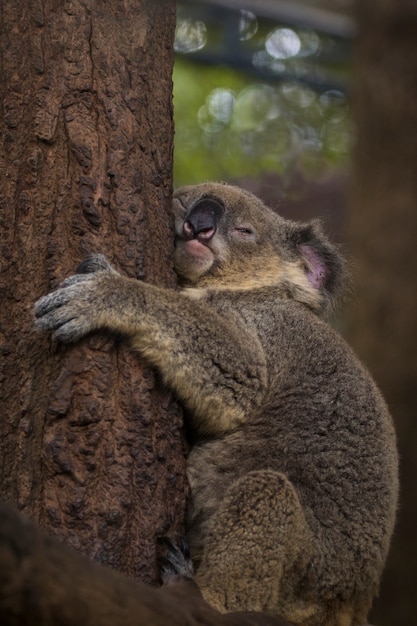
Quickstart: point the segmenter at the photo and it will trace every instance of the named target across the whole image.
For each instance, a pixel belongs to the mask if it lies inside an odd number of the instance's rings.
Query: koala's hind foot
[[[286,579],[293,579],[295,570],[304,573],[313,551],[313,543],[297,493],[285,475],[271,470],[251,471],[235,482],[227,491],[218,509],[211,519],[209,530],[204,540],[204,550],[202,560],[196,574],[196,581],[207,602],[222,612],[235,610],[264,611],[300,623],[309,618],[313,609],[291,594],[291,589],[286,588]]]
[[[175,535],[171,536],[164,536],[158,540],[158,558],[161,568],[161,578],[164,583],[169,583],[173,577],[180,576],[191,579],[194,579],[194,568],[192,563],[187,539],[181,535]]]

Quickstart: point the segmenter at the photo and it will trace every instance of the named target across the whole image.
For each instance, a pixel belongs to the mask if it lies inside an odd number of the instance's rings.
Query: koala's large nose
[[[202,241],[210,241],[216,232],[219,219],[224,211],[223,206],[218,202],[212,199],[203,199],[197,203],[190,212],[183,226],[184,236],[188,239],[198,239]]]

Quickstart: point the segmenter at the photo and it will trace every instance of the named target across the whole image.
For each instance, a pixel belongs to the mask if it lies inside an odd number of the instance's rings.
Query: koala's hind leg
[[[221,611],[251,610],[266,611],[299,623],[312,615],[314,608],[291,596],[291,589],[297,586],[297,577],[301,578],[312,555],[313,543],[298,497],[292,485],[284,475],[270,470],[252,471],[241,478],[228,489],[218,509],[211,520],[209,533],[204,538],[204,548],[202,560],[196,575],[196,580],[203,595],[210,604]]]

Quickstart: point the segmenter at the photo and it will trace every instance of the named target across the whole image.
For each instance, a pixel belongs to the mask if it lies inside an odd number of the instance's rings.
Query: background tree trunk
[[[180,577],[157,589],[136,581],[104,566],[94,563],[68,547],[44,534],[34,525],[12,508],[0,501],[0,622],[2,626],[165,626],[268,626],[294,626],[286,621],[258,612],[241,612],[221,614],[204,601],[194,581]]]
[[[90,557],[150,583],[157,578],[154,551],[155,536],[178,529],[185,506],[185,478],[179,409],[137,357],[115,339],[98,334],[74,347],[55,346],[48,337],[33,331],[32,303],[73,272],[88,253],[102,251],[123,273],[160,284],[174,287],[170,206],[172,159],[172,75],[175,1],[120,0],[3,0],[0,7],[2,68],[1,87],[2,112],[0,121],[2,134],[0,230],[1,243],[0,388],[0,493],[43,527]]]
[[[357,10],[360,32],[356,53],[355,106],[358,142],[355,156],[353,205],[350,214],[350,241],[355,264],[355,306],[351,311],[350,341],[374,374],[388,401],[397,426],[401,458],[401,501],[397,526],[389,564],[372,620],[381,625],[410,626],[416,619],[417,544],[416,539],[417,517],[416,481],[417,469],[416,387],[417,379],[417,296],[416,287],[417,265],[416,243],[417,225],[417,106],[417,5],[414,0],[357,0]]]

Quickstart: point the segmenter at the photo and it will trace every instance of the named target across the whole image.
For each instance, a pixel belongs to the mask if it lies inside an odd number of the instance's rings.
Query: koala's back
[[[300,584],[306,591],[314,589],[314,597],[330,597],[349,598],[356,594],[372,595],[376,592],[394,524],[397,494],[397,461],[394,429],[385,403],[368,373],[343,340],[330,326],[300,304],[291,300],[276,300],[273,293],[266,292],[251,299],[247,294],[212,295],[209,304],[235,318],[236,324],[255,332],[263,346],[268,364],[269,387],[263,402],[239,429],[220,438],[202,442],[194,447],[189,458],[189,474],[193,497],[193,507],[190,513],[190,538],[192,551],[198,555],[209,531],[211,518],[232,482],[251,471],[270,469],[285,475],[296,489],[314,539],[313,556],[305,570],[300,573]]]

